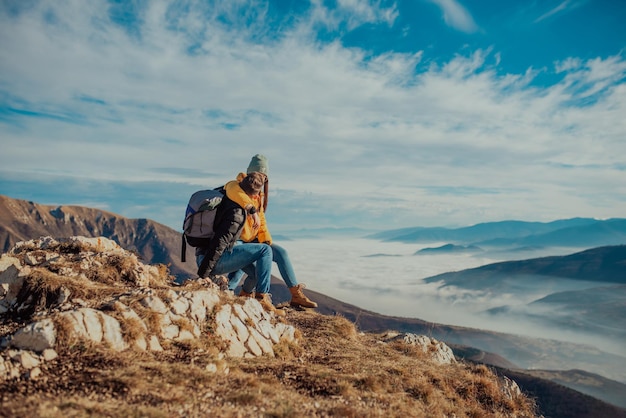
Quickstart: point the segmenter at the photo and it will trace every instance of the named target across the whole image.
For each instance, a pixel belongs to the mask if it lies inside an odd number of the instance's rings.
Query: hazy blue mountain
[[[491,246],[543,246],[588,247],[588,248],[601,246],[626,244],[626,219],[608,219],[610,220],[600,221],[584,225],[571,226],[540,234],[535,234],[523,237],[502,237],[478,242],[476,245]]]
[[[406,228],[380,232],[366,236],[368,238],[389,241],[395,241],[412,243],[427,242],[447,242],[457,244],[468,244],[500,238],[506,238],[510,239],[551,232],[566,228],[590,225],[603,222],[592,218],[571,218],[573,219],[559,220],[545,223],[539,222],[529,222],[513,220],[496,222],[482,223],[471,226],[458,228],[428,227],[420,227]]]
[[[573,291],[561,292],[549,295],[530,304],[530,308],[538,307],[541,312],[548,309],[553,313],[550,318],[541,317],[542,320],[547,319],[560,326],[579,329],[585,332],[595,332],[602,335],[611,334],[620,335],[626,343],[626,285],[616,286],[599,287],[580,291]]]
[[[446,244],[438,247],[429,247],[418,250],[414,255],[431,254],[440,254],[463,253],[474,253],[483,251],[480,247],[472,245],[467,246],[461,245],[450,244]]]
[[[594,248],[565,256],[552,256],[526,260],[501,262],[461,271],[445,273],[425,279],[426,282],[433,282],[442,281],[446,284],[476,288],[476,282],[481,282],[481,286],[491,286],[503,276],[521,276],[525,277],[538,276],[546,276],[587,281],[626,284],[626,245],[619,245]]]

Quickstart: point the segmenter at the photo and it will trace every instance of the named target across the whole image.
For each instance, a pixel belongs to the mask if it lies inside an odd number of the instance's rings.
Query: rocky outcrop
[[[79,342],[104,345],[113,350],[121,351],[129,349],[159,351],[172,342],[198,339],[210,333],[223,342],[223,355],[233,357],[274,356],[274,345],[282,342],[297,343],[294,326],[277,321],[273,314],[267,313],[255,299],[235,297],[208,280],[191,282],[184,286],[176,286],[163,266],[146,265],[139,261],[136,255],[123,249],[113,241],[103,237],[96,238],[74,237],[57,240],[49,237],[17,243],[9,252],[0,256],[0,317],[11,318],[16,328],[3,336],[0,346],[0,379],[23,373],[34,376],[40,363],[54,357],[60,346],[68,346]]]
[[[383,341],[388,343],[396,341],[401,341],[406,344],[418,347],[432,359],[436,363],[441,365],[455,363],[456,361],[454,354],[451,348],[444,343],[430,337],[423,335],[418,335],[410,333],[405,333],[389,332],[384,337]]]
[[[382,342],[386,343],[399,342],[412,346],[418,347],[424,353],[435,363],[439,365],[446,365],[458,363],[451,348],[444,343],[428,336],[409,333],[387,332],[383,337]],[[508,399],[512,400],[521,395],[521,390],[516,382],[505,376],[498,376],[498,386],[503,395]]]
[[[123,248],[140,254],[143,260],[151,264],[162,263],[167,264],[172,274],[180,279],[194,274],[196,269],[193,263],[182,263],[180,257],[181,234],[176,230],[154,221],[146,219],[132,219],[99,209],[76,206],[57,206],[45,205],[0,195],[0,252],[9,251],[16,243],[45,236],[51,236],[56,238],[73,236],[98,237],[105,237],[117,243]],[[189,247],[187,254],[189,259],[193,259],[193,248]]]

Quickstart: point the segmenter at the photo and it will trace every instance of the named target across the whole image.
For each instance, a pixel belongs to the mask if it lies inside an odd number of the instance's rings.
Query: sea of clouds
[[[422,248],[441,246],[446,243],[412,244],[393,242],[384,242],[365,238],[343,237],[319,238],[298,238],[275,242],[288,250],[299,282],[306,283],[308,288],[364,309],[387,315],[415,318],[437,323],[462,326],[522,335],[539,338],[547,338],[592,345],[617,355],[626,355],[623,343],[608,336],[601,338],[566,329],[552,327],[539,321],[530,322],[527,317],[506,315],[486,315],[485,310],[506,306],[512,307],[522,313],[527,304],[555,292],[591,288],[599,284],[581,281],[562,279],[542,279],[534,282],[503,277],[500,285],[483,288],[462,288],[454,286],[442,286],[442,282],[426,283],[423,279],[443,273],[462,270],[502,261],[534,258],[547,255],[564,255],[574,253],[578,250],[559,248],[518,254],[490,252],[446,254],[414,254]],[[274,266],[273,274],[280,276],[278,269]]]

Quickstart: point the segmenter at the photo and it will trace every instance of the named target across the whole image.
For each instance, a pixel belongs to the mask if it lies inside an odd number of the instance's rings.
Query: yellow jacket
[[[272,244],[272,238],[267,226],[263,208],[264,193],[262,192],[257,196],[251,197],[243,191],[239,185],[239,182],[246,177],[246,173],[239,173],[236,180],[228,182],[224,187],[227,197],[244,208],[247,208],[251,205],[256,208],[260,219],[260,225],[256,230],[253,226],[254,222],[250,215],[246,218],[240,238],[243,242],[250,242],[256,239],[261,243]]]

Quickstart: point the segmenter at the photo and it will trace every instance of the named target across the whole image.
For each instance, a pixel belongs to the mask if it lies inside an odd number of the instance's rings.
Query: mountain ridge
[[[86,236],[102,236],[112,239],[125,248],[141,254],[147,262],[168,265],[172,274],[177,277],[186,277],[195,275],[196,266],[192,263],[181,263],[180,258],[181,234],[167,226],[145,218],[129,219],[108,211],[80,206],[62,206],[45,205],[0,195],[0,251],[5,252],[18,242],[48,235],[53,237]],[[187,254],[189,260],[194,259],[193,249],[188,247]]]
[[[626,284],[626,245],[615,245],[593,248],[563,256],[549,256],[523,260],[505,261],[493,263],[457,272],[449,272],[425,278],[426,282],[432,283],[443,279],[448,283],[455,282],[454,278],[473,272],[480,273],[484,276],[490,274],[529,274],[561,277],[571,279]]]
[[[168,264],[174,273],[182,277],[195,277],[195,267],[192,263],[182,264],[176,257],[180,252],[180,234],[170,228],[147,219],[130,220],[106,211],[75,206],[54,206],[13,199],[0,195],[0,242],[5,243],[57,234],[61,236],[80,235],[92,236],[96,233],[106,233],[123,247],[134,250],[141,254],[144,260],[151,263]],[[319,311],[330,315],[343,315],[365,329],[394,329],[398,330],[421,329],[432,332],[438,324],[407,318],[393,318],[349,306],[338,301],[330,303],[330,298],[307,289],[306,293],[321,301]],[[478,338],[472,338],[472,334],[480,330],[465,329],[455,343],[458,348],[476,346],[483,347],[479,356],[487,356],[494,365],[507,365],[506,355],[528,345],[527,342],[519,343],[509,343],[506,350],[499,350],[506,356],[498,358],[501,354],[487,354],[497,341],[503,341],[498,333],[485,332]],[[274,279],[271,291],[277,302],[288,300],[288,292],[283,283]],[[464,328],[441,325],[436,334],[444,341]],[[529,349],[523,355],[532,355]],[[193,259],[193,254],[188,253],[188,258]],[[5,210],[8,206],[12,210]]]
[[[591,218],[571,218],[547,222],[530,222],[513,220],[483,223],[465,227],[455,228],[431,227],[413,227],[380,232],[368,235],[365,238],[410,243],[421,243],[444,242],[462,245],[489,246],[529,246],[560,245],[566,247],[584,247],[588,248],[598,246],[622,244],[626,243],[626,219],[620,218],[614,218],[603,220]]]

